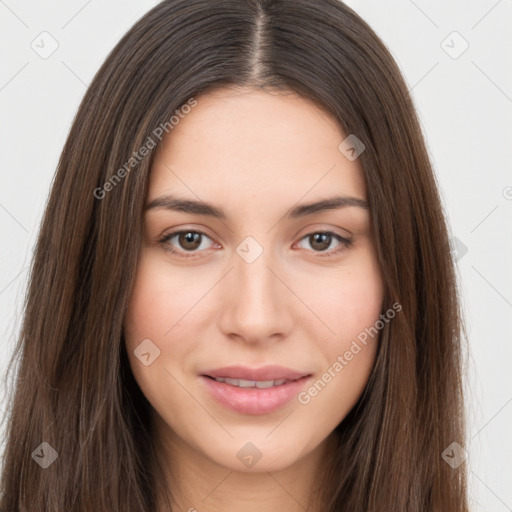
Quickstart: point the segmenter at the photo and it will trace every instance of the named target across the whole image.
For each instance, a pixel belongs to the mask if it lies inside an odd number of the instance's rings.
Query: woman
[[[19,368],[11,407],[2,481],[1,512],[22,511],[317,510],[340,511],[467,511],[465,463],[446,463],[464,441],[460,348],[462,325],[445,221],[432,169],[408,90],[389,52],[367,24],[342,2],[294,0],[168,0],[155,7],[123,37],[94,78],[76,116],[60,160],[38,240],[17,353]]]

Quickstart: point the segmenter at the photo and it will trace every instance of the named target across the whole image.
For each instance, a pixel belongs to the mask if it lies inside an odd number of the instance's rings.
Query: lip
[[[261,415],[271,413],[281,408],[295,397],[310,379],[312,375],[308,373],[295,371],[281,366],[268,366],[257,369],[238,366],[231,366],[208,371],[199,376],[209,394],[218,402],[225,407],[239,413],[249,415]],[[242,388],[214,380],[215,377],[219,377],[259,381],[285,379],[288,381],[283,384],[269,388]]]

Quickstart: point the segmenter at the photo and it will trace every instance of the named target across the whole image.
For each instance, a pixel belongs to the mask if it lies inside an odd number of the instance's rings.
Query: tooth
[[[265,389],[270,388],[275,386],[279,386],[285,383],[287,379],[282,379],[263,381],[258,381],[241,379],[225,378],[218,377],[214,379],[219,382],[224,382],[227,384],[243,388],[254,388]]]
[[[256,387],[262,389],[269,388],[275,385],[273,380],[268,380],[270,381],[256,381]]]
[[[246,388],[255,387],[255,385],[256,381],[250,380],[239,379],[239,387],[240,387]]]

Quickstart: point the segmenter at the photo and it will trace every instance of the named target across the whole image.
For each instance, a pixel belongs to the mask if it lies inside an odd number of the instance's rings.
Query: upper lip
[[[296,380],[310,375],[310,373],[295,370],[281,366],[271,365],[258,368],[252,368],[241,366],[231,366],[214,369],[206,371],[202,375],[214,378],[227,378],[248,380],[257,381],[266,381],[282,379],[291,380]]]

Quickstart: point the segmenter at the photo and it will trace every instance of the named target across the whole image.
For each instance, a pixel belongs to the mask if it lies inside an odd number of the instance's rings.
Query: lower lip
[[[211,378],[202,375],[201,378],[211,395],[220,403],[230,409],[242,414],[255,415],[259,415],[271,413],[281,408],[298,394],[310,377],[304,377],[297,380],[288,382],[279,386],[264,389],[256,388],[243,388],[219,382]]]

